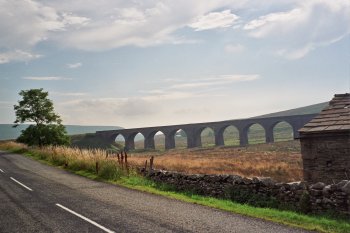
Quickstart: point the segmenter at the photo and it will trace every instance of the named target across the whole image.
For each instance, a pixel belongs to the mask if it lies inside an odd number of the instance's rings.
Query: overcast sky
[[[222,120],[242,118],[328,101],[337,93],[350,92],[350,0],[263,0],[220,0],[210,1],[170,0],[166,1],[150,0],[74,0],[0,0],[0,123],[12,123],[14,119],[13,105],[19,100],[18,91],[34,88],[44,88],[54,102],[56,112],[61,115],[64,124],[101,125],[116,125],[124,127],[137,127]]]

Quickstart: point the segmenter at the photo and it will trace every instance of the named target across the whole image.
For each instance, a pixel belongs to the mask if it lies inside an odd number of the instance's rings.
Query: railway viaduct
[[[175,133],[182,129],[187,135],[187,148],[202,147],[201,138],[201,133],[205,128],[209,128],[213,129],[215,137],[215,145],[220,146],[224,145],[224,132],[227,127],[232,126],[236,127],[239,133],[240,146],[244,146],[248,144],[248,129],[254,124],[259,124],[265,129],[265,139],[266,143],[274,142],[273,128],[280,122],[286,122],[290,124],[293,130],[293,134],[294,138],[298,138],[299,134],[298,130],[304,126],[308,122],[318,114],[309,114],[305,115],[280,116],[276,117],[252,118],[212,122],[199,123],[176,125],[161,126],[138,128],[123,129],[117,130],[97,131],[95,136],[103,138],[103,140],[113,143],[118,135],[122,135],[125,140],[125,149],[130,150],[135,149],[134,139],[137,134],[140,133],[144,136],[144,149],[155,149],[154,135],[158,132],[162,132],[165,137],[165,149],[171,149],[175,148]]]

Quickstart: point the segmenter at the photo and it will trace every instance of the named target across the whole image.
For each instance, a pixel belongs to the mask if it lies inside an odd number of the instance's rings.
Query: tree
[[[18,101],[18,105],[14,105],[14,107],[16,118],[14,127],[16,127],[20,124],[30,122],[36,123],[32,125],[23,130],[17,141],[30,145],[37,145],[41,147],[45,145],[64,145],[69,144],[69,138],[67,135],[65,128],[61,123],[60,116],[55,113],[52,101],[48,97],[48,92],[44,92],[42,88],[40,89],[36,89],[24,90],[20,91],[19,95],[22,96],[22,100]]]

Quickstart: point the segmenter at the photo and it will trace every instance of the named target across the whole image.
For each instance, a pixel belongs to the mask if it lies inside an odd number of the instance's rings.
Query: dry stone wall
[[[190,175],[177,172],[172,172],[161,170],[155,170],[144,174],[146,174],[151,180],[170,185],[181,191],[190,191],[202,195],[234,200],[244,202],[251,202],[248,197],[265,201],[272,200],[278,203],[278,207],[284,206],[289,207],[305,212],[318,213],[333,213],[344,215],[350,217],[350,180],[344,180],[336,184],[327,185],[321,182],[313,184],[308,184],[304,182],[278,183],[269,178],[263,178],[255,177],[251,179],[242,177],[235,175]]]

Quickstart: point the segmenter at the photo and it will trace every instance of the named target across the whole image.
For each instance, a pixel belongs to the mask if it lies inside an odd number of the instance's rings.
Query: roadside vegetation
[[[0,142],[0,149],[23,154],[27,156],[45,163],[65,169],[77,174],[97,180],[108,182],[139,190],[161,195],[180,200],[207,206],[245,215],[264,219],[296,227],[300,227],[309,230],[313,230],[321,232],[350,232],[350,222],[346,220],[336,219],[324,216],[311,216],[289,211],[283,211],[267,208],[258,208],[243,204],[238,204],[232,201],[200,196],[192,193],[182,193],[174,191],[174,188],[153,182],[138,174],[135,163],[129,159],[129,166],[126,168],[125,164],[121,164],[114,158],[107,156],[107,151],[98,149],[90,150],[79,149],[60,146],[29,147],[23,144],[16,143],[12,141]]]

